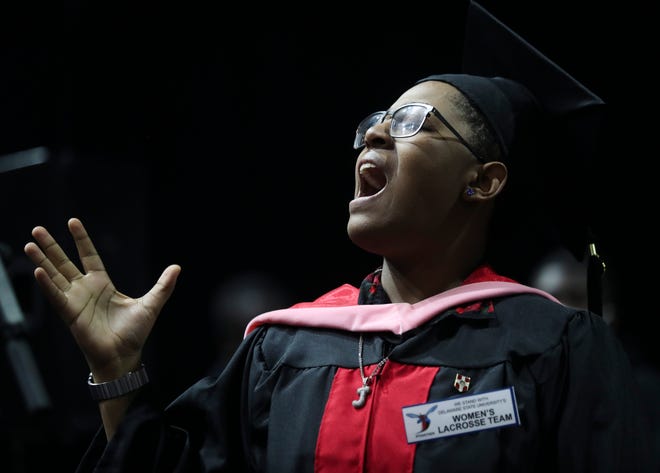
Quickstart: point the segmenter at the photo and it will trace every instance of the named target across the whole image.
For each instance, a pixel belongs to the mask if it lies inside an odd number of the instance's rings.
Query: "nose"
[[[392,146],[394,141],[390,134],[390,128],[391,120],[388,119],[380,123],[375,124],[366,131],[365,136],[365,143],[367,147],[378,148],[388,147]]]

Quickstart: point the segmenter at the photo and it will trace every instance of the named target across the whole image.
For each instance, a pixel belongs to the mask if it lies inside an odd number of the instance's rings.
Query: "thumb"
[[[159,313],[162,308],[172,294],[176,284],[177,279],[181,271],[181,267],[175,264],[169,266],[164,270],[155,284],[143,298],[144,303],[150,312]]]

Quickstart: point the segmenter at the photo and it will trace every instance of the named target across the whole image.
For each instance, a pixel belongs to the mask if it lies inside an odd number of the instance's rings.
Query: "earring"
[[[475,194],[475,192],[473,188],[471,187],[467,187],[466,191],[466,195],[469,196],[471,196]]]

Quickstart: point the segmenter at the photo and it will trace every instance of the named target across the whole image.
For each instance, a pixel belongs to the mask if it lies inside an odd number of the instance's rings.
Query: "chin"
[[[359,222],[354,219],[350,219],[347,226],[347,232],[350,239],[356,246],[367,252],[375,254],[381,254],[380,250],[382,247],[382,238],[385,233],[380,229],[375,228],[373,225],[368,225],[364,222]]]

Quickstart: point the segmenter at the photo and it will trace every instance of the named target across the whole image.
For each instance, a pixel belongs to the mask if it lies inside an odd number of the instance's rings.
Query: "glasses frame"
[[[390,129],[390,135],[393,138],[406,138],[416,135],[422,128],[424,123],[432,114],[440,120],[452,133],[461,144],[467,148],[470,153],[476,157],[481,163],[486,162],[469,144],[461,135],[435,107],[429,104],[418,102],[412,102],[403,105],[391,111],[379,111],[371,113],[364,119],[359,124],[356,131],[356,138],[354,142],[354,149],[359,149],[365,146],[366,142],[365,136],[367,131],[372,127],[383,122],[389,116],[394,116],[397,112],[406,107],[413,106],[420,106],[427,112],[419,127],[413,132],[402,135],[395,136],[391,135],[391,126]],[[367,122],[370,118],[382,114],[379,120],[375,122],[364,131],[361,135],[359,131],[363,123]],[[359,135],[361,138],[361,144],[357,145]]]

